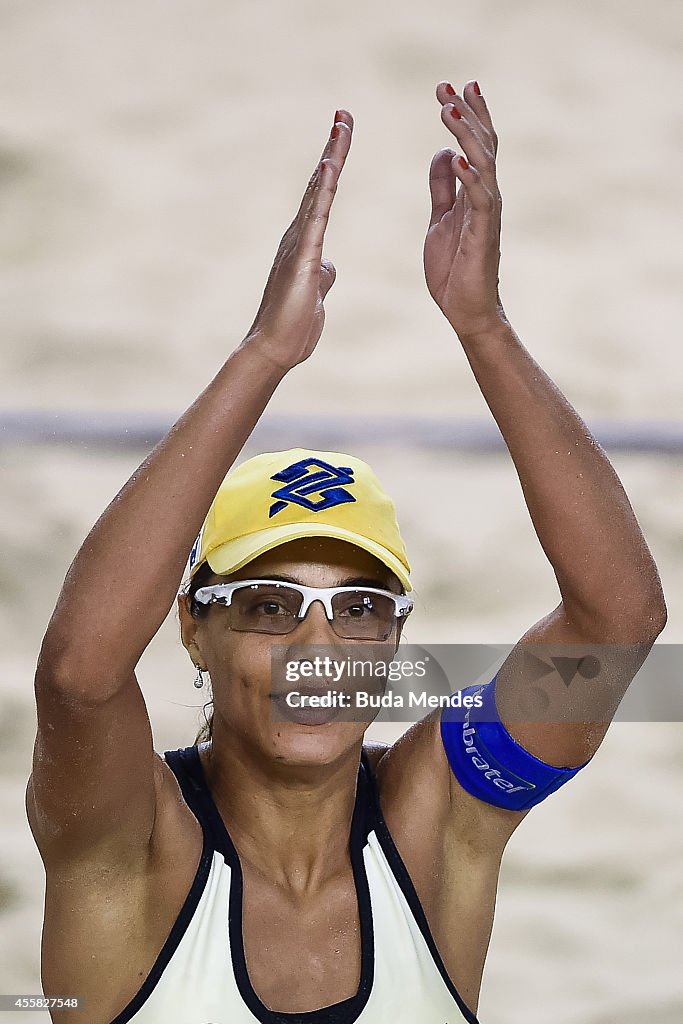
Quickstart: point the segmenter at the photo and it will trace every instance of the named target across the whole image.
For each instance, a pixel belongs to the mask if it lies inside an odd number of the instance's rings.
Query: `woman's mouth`
[[[283,692],[270,694],[273,719],[277,721],[287,721],[310,726],[322,725],[340,719],[348,706],[349,694],[333,689],[323,690],[319,688],[291,688]]]

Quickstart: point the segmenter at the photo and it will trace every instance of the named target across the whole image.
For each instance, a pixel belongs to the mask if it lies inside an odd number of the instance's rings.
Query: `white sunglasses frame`
[[[348,586],[324,588],[317,588],[294,583],[264,579],[252,579],[235,581],[199,588],[193,596],[193,600],[204,605],[219,603],[229,607],[235,590],[264,584],[271,586],[288,588],[299,592],[303,598],[303,604],[297,617],[298,621],[303,621],[312,603],[318,600],[323,604],[328,622],[333,623],[334,619],[331,601],[334,595],[339,593],[358,592],[380,595],[391,598],[394,602],[395,620],[406,619],[414,607],[414,602],[407,596],[376,588],[357,586]],[[227,602],[220,598],[227,597]]]

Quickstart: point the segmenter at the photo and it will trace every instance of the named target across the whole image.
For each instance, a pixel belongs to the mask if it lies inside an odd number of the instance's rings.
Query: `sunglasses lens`
[[[302,595],[289,587],[270,584],[258,584],[245,587],[234,591],[229,609],[230,628],[239,631],[254,631],[277,635],[284,635],[293,630],[300,621],[297,617],[303,601]]]
[[[228,623],[230,628],[237,631],[264,633],[274,635],[285,635],[293,631],[301,621],[299,615],[303,602],[303,596],[297,591],[285,585],[257,583],[235,590],[228,608]],[[382,641],[388,638],[396,620],[394,603],[391,598],[361,590],[355,590],[336,594],[332,598],[333,621],[332,628],[339,638]]]
[[[333,617],[333,629],[341,638],[352,639],[385,640],[390,634],[395,621],[395,606],[392,599],[381,595],[360,590],[335,595],[332,599]]]

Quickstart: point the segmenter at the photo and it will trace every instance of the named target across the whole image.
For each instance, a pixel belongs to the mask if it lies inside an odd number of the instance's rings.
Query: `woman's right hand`
[[[354,119],[347,110],[336,111],[334,126],[319,162],[308,184],[297,214],[281,240],[257,315],[245,341],[258,347],[269,360],[285,371],[308,358],[314,350],[321,335],[325,318],[323,300],[335,281],[336,273],[333,263],[322,258],[324,236],[339,177],[350,148]]]

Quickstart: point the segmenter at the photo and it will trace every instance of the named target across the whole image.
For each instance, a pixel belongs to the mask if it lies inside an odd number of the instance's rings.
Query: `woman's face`
[[[284,636],[231,630],[227,624],[227,608],[213,604],[199,620],[191,617],[186,599],[180,598],[179,607],[183,642],[193,660],[209,671],[212,683],[214,710],[213,739],[232,737],[238,744],[248,746],[254,755],[292,764],[331,763],[360,742],[369,722],[331,720],[314,726],[284,719],[273,703],[271,684],[271,655],[296,661],[306,658],[307,645],[316,645],[308,657],[329,653],[332,658],[368,657],[368,648],[378,649],[378,644],[339,638],[328,621],[322,604],[315,602],[292,632]],[[258,557],[230,575],[214,575],[206,585],[231,581],[286,576],[301,584],[319,588],[360,584],[402,593],[401,585],[392,572],[371,554],[347,542],[330,538],[304,538],[288,542]],[[398,644],[401,627],[394,625],[381,658],[390,661]],[[321,679],[317,684],[322,692],[336,685]],[[299,686],[289,683],[291,690]]]

